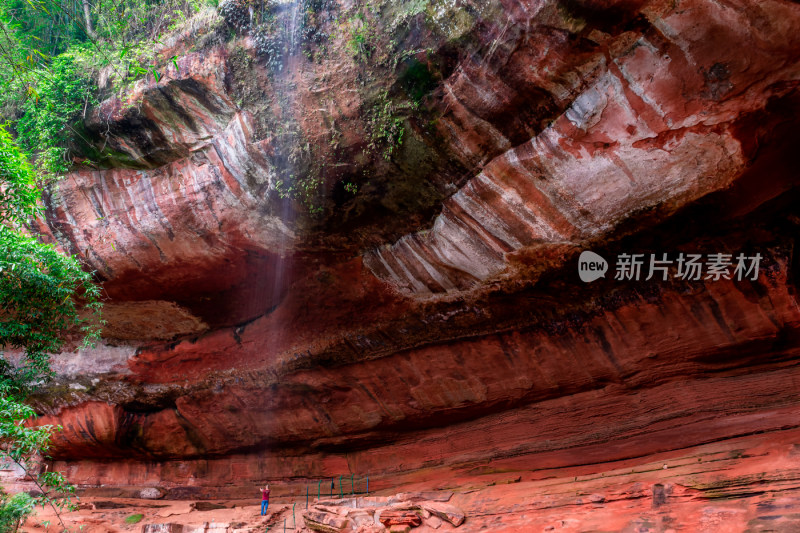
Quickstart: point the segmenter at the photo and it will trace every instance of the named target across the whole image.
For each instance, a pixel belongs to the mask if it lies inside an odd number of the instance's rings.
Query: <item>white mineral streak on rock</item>
[[[431,230],[404,237],[392,246],[366,254],[365,263],[374,274],[405,292],[420,296],[457,291],[503,273],[506,268],[505,254],[534,244],[563,242],[568,239],[577,243],[609,233],[632,214],[657,206],[669,213],[707,193],[727,187],[744,164],[738,141],[727,131],[681,131],[660,141],[644,114],[663,117],[667,114],[657,100],[658,90],[636,103],[629,101],[625,88],[641,96],[637,81],[652,75],[666,76],[669,59],[655,54],[644,42],[637,45],[652,54],[646,62],[637,57],[634,66],[626,66],[631,54],[615,60],[625,79],[609,71],[578,96],[562,117],[529,142],[499,155],[446,202]],[[560,229],[566,225],[574,226],[574,233],[567,237]],[[532,164],[541,174],[527,170],[523,162]],[[387,265],[403,265],[400,270]]]
[[[73,352],[64,352],[51,356],[51,367],[60,377],[72,378],[81,376],[102,374],[112,372],[118,372],[127,373],[127,360],[135,355],[136,348],[131,346],[112,346],[100,344],[92,348],[83,348]]]

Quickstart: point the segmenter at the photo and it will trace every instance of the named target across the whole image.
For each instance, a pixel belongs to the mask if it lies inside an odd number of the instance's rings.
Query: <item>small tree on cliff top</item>
[[[62,348],[66,331],[80,330],[86,342],[99,334],[96,320],[99,307],[99,289],[75,259],[62,255],[51,245],[44,244],[24,233],[25,226],[39,211],[37,204],[40,195],[31,166],[5,129],[0,126],[0,348],[22,350],[23,358],[13,364],[4,357],[0,357],[0,460],[13,463],[26,472],[38,487],[40,495],[35,497],[0,493],[0,532],[15,531],[36,505],[51,505],[56,513],[69,503],[69,497],[74,491],[61,474],[42,468],[41,459],[49,449],[52,426],[31,427],[25,423],[35,416],[33,409],[21,402],[29,390],[50,377],[49,355]],[[80,318],[79,308],[89,309],[91,319]]]

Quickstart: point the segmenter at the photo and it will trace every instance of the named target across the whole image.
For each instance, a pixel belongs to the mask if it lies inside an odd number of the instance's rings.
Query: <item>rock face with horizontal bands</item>
[[[282,75],[271,72],[248,34],[221,41],[209,22],[203,46],[189,53],[177,37],[166,52],[181,59],[165,68],[161,81],[141,83],[124,99],[107,99],[87,120],[87,156],[99,166],[78,169],[51,189],[37,230],[96,269],[110,298],[105,347],[55,357],[60,379],[38,402],[42,422],[65,426],[54,438],[53,457],[82,488],[103,486],[125,496],[156,485],[175,498],[248,496],[263,479],[283,480],[280,490],[306,492],[291,480],[369,473],[372,491],[418,482],[422,471],[434,486],[462,487],[487,476],[499,487],[547,468],[566,479],[573,470],[601,472],[636,458],[657,458],[696,446],[717,446],[753,434],[746,449],[758,450],[798,427],[797,359],[800,341],[796,251],[800,98],[800,5],[785,0],[549,1],[430,3],[416,11],[389,3],[363,16],[376,31],[376,56],[352,58],[345,32],[329,32],[328,53],[294,54]],[[758,279],[685,279],[649,277],[645,263],[640,281],[614,280],[613,258],[626,254],[761,254]],[[731,476],[745,515],[768,503],[742,494],[757,482],[742,456],[670,477],[677,503],[693,508],[693,476]],[[576,275],[577,257],[590,248],[613,263],[605,278],[586,285]],[[585,503],[574,504],[575,485],[545,493],[559,506],[614,506],[615,495],[587,486]],[[390,145],[374,137],[377,108],[402,113],[403,143]],[[315,193],[313,214],[303,197],[285,197],[288,161]],[[358,18],[357,7],[333,2],[320,15],[321,25]],[[519,503],[541,528],[551,526],[548,501]],[[784,448],[773,450],[778,476],[794,479]],[[686,530],[701,530],[705,514],[675,517]],[[494,516],[493,504],[472,501],[478,515]],[[794,484],[774,490],[796,499]],[[384,58],[390,40],[402,52]],[[497,490],[515,502],[514,488]]]

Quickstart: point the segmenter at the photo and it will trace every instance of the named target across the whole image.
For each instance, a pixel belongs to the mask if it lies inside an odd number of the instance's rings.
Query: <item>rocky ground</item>
[[[419,472],[416,480],[408,479],[402,494],[385,491],[366,497],[311,500],[307,511],[305,497],[280,497],[272,502],[270,516],[261,518],[257,500],[178,501],[88,497],[81,500],[81,509],[65,515],[65,523],[91,533],[133,531],[151,532],[218,532],[283,531],[285,521],[287,530],[293,531],[292,505],[299,531],[386,531],[385,522],[392,531],[421,531],[564,532],[611,531],[645,533],[688,531],[709,533],[732,532],[797,532],[800,528],[800,429],[756,434],[672,452],[602,464],[556,469],[510,460],[489,465],[474,465],[450,477],[435,468]],[[126,525],[125,518],[138,513],[144,515],[140,523]],[[41,526],[28,526],[26,532],[54,531]],[[53,517],[44,511],[38,518],[53,521]]]

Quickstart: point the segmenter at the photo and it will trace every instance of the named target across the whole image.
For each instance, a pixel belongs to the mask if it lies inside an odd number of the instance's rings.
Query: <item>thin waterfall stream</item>
[[[276,183],[282,186],[278,191],[278,214],[281,222],[290,232],[279,235],[278,256],[274,267],[272,287],[273,301],[278,302],[283,298],[290,282],[292,266],[291,252],[292,244],[290,235],[293,231],[298,214],[292,204],[292,197],[285,191],[291,191],[296,180],[299,169],[293,156],[300,139],[295,113],[296,87],[295,77],[298,73],[298,63],[295,58],[298,40],[298,34],[301,30],[298,21],[305,0],[289,0],[282,3],[280,41],[277,47],[281,55],[280,63],[274,74],[274,89],[278,104],[280,127],[278,134],[280,149],[277,157],[273,159],[277,179]],[[276,347],[280,345],[279,340],[284,328],[276,328],[272,345]]]

